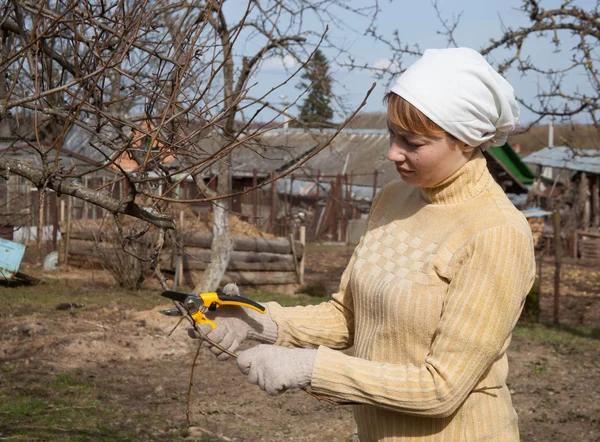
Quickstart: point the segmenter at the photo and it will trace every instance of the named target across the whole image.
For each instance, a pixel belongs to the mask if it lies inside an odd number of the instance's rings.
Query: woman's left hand
[[[240,353],[237,360],[240,371],[248,376],[250,382],[259,386],[262,390],[271,395],[278,395],[291,388],[303,388],[309,386],[311,382],[313,368],[317,353],[316,349],[292,349],[279,346],[262,344]]]

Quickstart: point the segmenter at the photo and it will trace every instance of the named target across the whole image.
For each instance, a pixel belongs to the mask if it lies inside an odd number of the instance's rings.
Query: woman
[[[390,135],[389,160],[395,163],[401,179],[384,187],[373,202],[367,228],[342,277],[340,288],[331,301],[315,306],[287,308],[268,302],[269,315],[250,314],[244,309],[218,309],[217,327],[208,336],[233,352],[247,337],[266,343],[240,353],[238,363],[242,372],[269,394],[277,394],[289,388],[310,387],[313,393],[359,403],[354,410],[360,441],[519,441],[517,419],[506,383],[508,370],[506,353],[512,331],[534,279],[535,265],[530,227],[488,172],[482,151],[492,144],[504,144],[507,134],[518,124],[519,112],[512,88],[475,50],[460,48],[428,51],[400,77],[386,97]],[[353,357],[338,351],[353,346]],[[226,356],[213,348],[222,360]]]

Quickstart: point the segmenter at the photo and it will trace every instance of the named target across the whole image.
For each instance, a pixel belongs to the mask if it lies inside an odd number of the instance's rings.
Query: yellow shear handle
[[[199,296],[202,300],[204,307],[211,311],[215,310],[222,305],[231,305],[249,308],[254,310],[262,314],[266,314],[266,308],[260,304],[247,298],[237,295],[230,296],[219,290],[216,292],[201,293]],[[217,325],[205,316],[200,310],[191,315],[196,323],[201,324],[209,324],[214,329]]]
[[[266,308],[260,304],[247,298],[237,295],[230,296],[219,290],[216,292],[203,293],[199,295],[203,302],[204,307],[211,311],[215,310],[222,305],[233,305],[250,308],[262,314],[266,313]]]
[[[198,324],[206,324],[210,325],[213,330],[216,326],[216,324],[212,321],[207,318],[204,313],[203,313],[199,310],[195,313],[191,314],[191,316],[197,325]]]

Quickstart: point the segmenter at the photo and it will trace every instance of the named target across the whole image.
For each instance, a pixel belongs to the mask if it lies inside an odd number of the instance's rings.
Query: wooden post
[[[348,200],[348,201],[350,205],[350,214],[349,219],[355,219],[355,206],[354,201],[352,197],[353,188],[354,174],[354,170],[352,169],[350,173],[349,185]]]
[[[39,195],[39,207],[38,218],[37,231],[36,246],[39,252],[41,250],[40,248],[43,236],[43,231],[45,219],[44,215],[45,213],[45,193],[44,189],[40,189],[38,193]]]
[[[377,191],[377,180],[378,172],[375,168],[374,173],[373,188],[372,197],[372,201],[374,201]]]
[[[592,227],[597,229],[600,225],[600,196],[599,192],[600,182],[600,175],[595,175],[590,179],[591,183],[591,204],[592,208],[591,212],[592,220]]]
[[[348,211],[349,192],[348,189],[348,178],[347,174],[343,174],[344,184],[341,190],[340,195],[342,196],[341,200],[342,204],[342,209],[341,207],[340,213],[342,217],[341,222],[341,241],[347,242],[347,233]]]
[[[300,236],[299,240],[303,246],[303,253],[301,258],[299,267],[300,279],[300,284],[304,284],[304,278],[305,260],[307,251],[306,248],[306,226],[300,226],[299,234]]]
[[[253,221],[252,225],[258,226],[258,201],[259,191],[260,190],[256,189],[252,191],[252,204],[253,206],[252,211]],[[257,170],[253,168],[252,188],[256,188],[258,182],[257,175]]]
[[[290,246],[292,253],[294,267],[297,278],[297,283],[301,283],[302,278],[301,277],[300,270],[297,258],[297,255],[295,247],[295,241],[294,236],[291,232],[288,236],[288,239],[290,243]]]
[[[85,220],[90,219],[89,212],[89,204],[88,202],[84,200],[83,203],[82,215],[81,219]],[[83,182],[84,186],[89,189],[89,177],[85,175]]]
[[[560,224],[560,214],[556,209],[553,214],[554,232],[555,258],[555,266],[554,289],[554,300],[553,321],[556,326],[560,323],[559,316],[560,287],[561,256]]]
[[[542,248],[539,253],[539,267],[538,271],[537,292],[537,297],[538,295],[537,301],[536,318],[536,322],[539,322],[539,320],[541,309],[542,284],[543,272],[544,247]]]
[[[8,178],[5,182],[6,186],[6,211],[7,213],[11,213],[10,210],[10,188],[9,181]]]
[[[70,249],[71,224],[72,210],[72,196],[68,196],[68,198],[66,220],[67,225],[66,229],[65,250],[65,255],[64,262],[66,266],[68,264],[68,260]]]
[[[271,202],[270,206],[271,206],[269,221],[269,232],[273,234],[273,230],[275,222],[275,215],[276,217],[275,210],[276,198],[277,192],[276,187],[276,183],[274,180],[271,184]],[[272,180],[275,176],[274,172],[271,172],[271,178]]]
[[[180,213],[179,225],[180,225],[179,249],[179,263],[180,271],[178,277],[178,285],[181,287],[184,281],[184,269],[183,265],[184,257],[184,210],[181,210]]]
[[[60,204],[60,221],[64,221],[65,219],[65,200],[62,198],[61,197]]]
[[[317,205],[318,203],[320,188],[320,178],[321,174],[320,169],[318,169],[317,174],[317,186],[315,198],[316,200]]]
[[[339,173],[336,177],[336,181],[330,181],[331,191],[331,199],[333,207],[334,208],[331,212],[331,218],[330,225],[333,241],[340,241],[339,234],[338,215],[340,204],[340,200],[341,176]]]
[[[58,227],[59,222],[58,203],[58,196],[54,191],[51,196],[51,213],[53,230],[52,231],[52,243],[53,251],[57,251]]]

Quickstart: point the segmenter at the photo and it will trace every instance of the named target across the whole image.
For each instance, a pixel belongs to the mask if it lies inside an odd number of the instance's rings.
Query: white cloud
[[[399,70],[399,64],[388,59],[384,58],[385,59],[378,59],[372,66],[372,71],[375,73],[379,73],[383,70],[388,70],[393,72]]]
[[[288,54],[283,57],[271,57],[263,61],[261,66],[261,70],[267,72],[282,72],[291,70],[297,68],[299,64],[297,60],[292,56]]]

